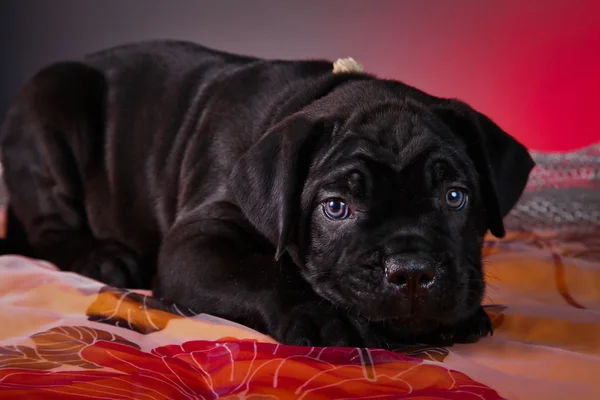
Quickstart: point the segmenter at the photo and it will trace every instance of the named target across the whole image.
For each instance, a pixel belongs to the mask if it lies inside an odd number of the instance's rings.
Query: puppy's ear
[[[289,249],[289,245],[295,240],[295,234],[299,225],[301,212],[300,203],[301,195],[310,165],[314,148],[325,129],[324,123],[303,113],[297,113],[285,119],[272,128],[242,156],[235,166],[230,177],[230,186],[242,211],[256,229],[260,232],[276,246],[276,261]],[[294,261],[298,263],[297,255],[289,252]]]
[[[433,106],[434,113],[441,118],[450,129],[466,144],[469,155],[478,170],[484,203],[489,220],[488,225],[491,233],[500,238],[505,235],[503,219],[518,201],[526,185],[530,172],[535,164],[526,148],[502,129],[488,117],[476,111],[466,104],[456,100],[446,100]]]

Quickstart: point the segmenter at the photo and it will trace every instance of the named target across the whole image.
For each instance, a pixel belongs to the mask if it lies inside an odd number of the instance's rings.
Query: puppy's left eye
[[[452,209],[457,211],[463,209],[466,205],[468,201],[468,197],[466,191],[459,188],[451,188],[446,192],[445,201],[448,206]]]
[[[327,218],[334,220],[342,220],[347,218],[350,214],[350,209],[346,203],[342,200],[338,199],[327,199],[323,204],[323,211]]]

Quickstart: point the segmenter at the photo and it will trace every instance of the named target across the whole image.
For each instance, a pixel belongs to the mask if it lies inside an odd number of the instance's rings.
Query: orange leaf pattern
[[[127,290],[105,286],[100,291],[95,301],[91,304],[86,312],[90,321],[101,322],[119,327],[123,327],[144,334],[153,333],[164,329],[170,320],[182,318],[185,316],[195,315],[189,310],[181,310],[175,306],[167,307],[154,298],[150,296],[140,294]]]
[[[493,327],[495,331],[501,326],[504,321],[504,311],[507,307],[503,305],[485,305],[483,307],[489,317]]]

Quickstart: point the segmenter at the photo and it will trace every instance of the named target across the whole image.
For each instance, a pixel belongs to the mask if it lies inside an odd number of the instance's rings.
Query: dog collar
[[[333,74],[344,73],[359,73],[364,72],[363,66],[351,57],[341,58],[337,60],[333,63]]]

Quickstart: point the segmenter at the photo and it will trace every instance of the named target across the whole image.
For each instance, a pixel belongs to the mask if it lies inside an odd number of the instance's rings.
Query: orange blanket
[[[495,335],[472,345],[459,345],[447,348],[408,348],[392,352],[373,349],[292,347],[277,344],[271,338],[234,323],[206,315],[188,316],[187,310],[167,309],[146,294],[114,289],[75,274],[60,272],[51,264],[15,256],[0,256],[0,399],[56,398],[117,399],[301,398],[307,399],[361,398],[460,399],[600,399],[600,261],[587,238],[558,238],[551,234],[510,234],[502,241],[489,238],[485,252],[486,275],[489,285],[486,298],[496,331]]]

